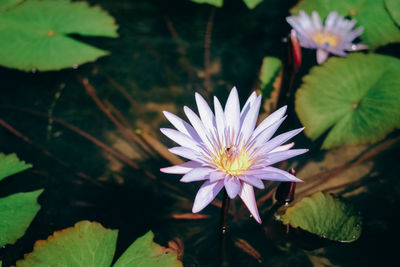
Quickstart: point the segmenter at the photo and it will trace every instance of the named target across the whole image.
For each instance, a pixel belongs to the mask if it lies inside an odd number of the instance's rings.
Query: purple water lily
[[[324,63],[330,53],[340,56],[347,56],[346,51],[356,51],[369,48],[365,45],[360,43],[358,44],[352,44],[353,40],[358,37],[363,33],[364,28],[360,27],[353,29],[356,23],[356,19],[349,20],[341,16],[340,17],[336,11],[331,12],[326,19],[324,26],[319,15],[316,11],[312,11],[312,15],[310,18],[304,11],[300,11],[299,16],[291,16],[286,18],[287,21],[296,31],[302,47],[313,49],[317,49],[317,60],[318,64]]]
[[[279,135],[271,139],[285,118],[286,107],[282,107],[265,119],[256,127],[257,120],[262,97],[253,92],[241,110],[237,91],[235,87],[231,90],[224,110],[218,99],[214,96],[214,114],[204,99],[197,92],[195,96],[200,118],[192,110],[185,106],[184,111],[191,125],[178,117],[164,110],[165,116],[177,130],[162,128],[161,132],[181,146],[170,148],[170,152],[190,160],[182,164],[161,169],[162,172],[174,174],[184,174],[180,182],[205,181],[197,193],[192,210],[195,213],[199,212],[207,206],[217,195],[224,186],[228,195],[232,199],[239,195],[257,222],[261,223],[254,194],[253,186],[261,189],[265,188],[262,180],[299,182],[300,180],[287,172],[271,166],[273,164],[307,152],[307,149],[291,149],[295,143],[284,144],[291,138],[301,132],[303,128],[296,129]]]

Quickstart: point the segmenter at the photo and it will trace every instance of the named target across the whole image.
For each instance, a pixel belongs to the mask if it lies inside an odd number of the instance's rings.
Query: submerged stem
[[[228,265],[226,249],[227,229],[227,225],[229,209],[230,199],[227,194],[226,190],[224,190],[224,193],[222,202],[220,226],[220,234],[221,262],[221,266],[223,267],[227,267]]]

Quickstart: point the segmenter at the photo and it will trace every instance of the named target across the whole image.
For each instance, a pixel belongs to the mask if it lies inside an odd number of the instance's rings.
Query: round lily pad
[[[80,221],[72,227],[56,232],[46,240],[37,241],[34,246],[34,251],[26,255],[23,260],[17,261],[16,266],[21,267],[27,266],[31,267],[42,266],[74,266],[97,267],[109,267],[112,262],[116,245],[118,231],[103,228],[99,223],[84,221]]]
[[[318,12],[323,19],[332,11],[336,11],[341,15],[354,17],[357,21],[357,26],[364,26],[364,33],[360,36],[363,42],[373,48],[391,43],[400,41],[400,30],[395,23],[386,9],[384,0],[354,0],[338,1],[316,0],[303,0],[290,10],[292,14],[298,14],[300,10],[304,10],[309,14],[314,10]]]
[[[352,205],[345,201],[330,194],[320,192],[305,198],[293,206],[288,208],[284,214],[279,217],[283,224],[289,224],[294,228],[300,228],[311,233],[333,241],[350,242],[357,240],[361,233],[361,218]]]
[[[23,161],[19,160],[16,154],[12,154],[6,155],[4,153],[0,153],[0,181],[5,178],[12,175],[23,171],[27,169],[32,167],[32,165],[28,164]]]
[[[28,71],[35,69],[44,71],[75,67],[81,64],[92,61],[100,57],[108,54],[108,52],[76,40],[69,35],[74,34],[89,36],[117,37],[117,26],[111,16],[97,6],[90,7],[87,2],[72,2],[68,0],[27,0],[0,13],[0,39],[5,41],[0,42],[0,65],[11,68]]]
[[[307,136],[314,140],[327,131],[328,133],[323,143],[323,148],[329,148],[344,145],[369,143],[379,141],[400,125],[400,81],[399,77],[400,69],[400,60],[393,57],[374,54],[353,54],[346,58],[331,58],[324,65],[313,67],[308,75],[304,77],[302,87],[297,91],[295,105],[296,111],[302,123],[305,127],[305,132]]]
[[[37,202],[37,199],[44,190],[38,190],[33,192],[25,193],[17,193],[0,199],[0,248],[6,244],[14,244],[25,232],[36,215],[40,208],[40,206]]]
[[[253,9],[259,4],[265,0],[243,0],[246,5],[249,9]]]
[[[399,27],[400,25],[400,1],[398,0],[385,0],[386,7],[393,19],[396,23]]]

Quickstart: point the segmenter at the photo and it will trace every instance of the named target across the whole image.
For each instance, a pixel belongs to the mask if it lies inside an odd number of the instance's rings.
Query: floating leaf
[[[117,230],[105,229],[100,223],[86,221],[82,221],[75,224],[75,226],[56,232],[46,240],[40,240],[35,243],[33,252],[26,254],[24,259],[17,261],[16,266],[19,267],[72,266],[93,267],[110,267],[114,256],[118,232]],[[153,242],[154,234],[150,231],[145,235],[137,239],[123,254],[114,265],[114,267],[123,266],[157,266],[176,267],[183,266],[181,261],[177,259],[177,252],[172,249],[163,247]]]
[[[0,247],[4,246],[6,244],[13,244],[23,235],[40,208],[40,206],[37,202],[37,198],[44,190],[38,190],[33,192],[25,193],[19,193],[8,196],[9,197],[0,198]]]
[[[0,5],[0,12],[12,7],[20,3],[25,0],[1,0]]]
[[[167,248],[161,246],[153,242],[154,234],[150,231],[143,236],[137,239],[124,253],[118,260],[114,265],[114,267],[137,266],[161,266],[170,267],[183,266],[182,262],[178,260],[178,256],[177,252]]]
[[[223,4],[223,0],[190,0],[193,2],[200,4],[207,4],[212,5],[217,7],[221,7]]]
[[[99,223],[86,221],[82,221],[75,224],[75,226],[56,232],[46,240],[37,241],[34,246],[34,251],[26,255],[23,260],[17,261],[16,266],[21,267],[30,266],[28,267],[44,266],[73,266],[96,267],[110,267],[115,251],[118,231],[103,228]]]
[[[398,0],[385,0],[385,3],[388,10],[393,19],[399,27],[400,25],[400,1]]]
[[[32,165],[28,164],[27,164],[23,161],[19,160],[16,154],[12,154],[6,155],[2,153],[0,153],[0,181],[5,178],[12,175],[23,171],[27,169],[32,167]]]
[[[332,11],[337,11],[340,15],[353,17],[357,19],[357,25],[364,26],[364,32],[361,36],[362,41],[373,48],[391,43],[400,41],[400,30],[396,25],[387,11],[385,7],[384,0],[354,0],[338,1],[316,0],[303,0],[290,10],[292,14],[296,14],[301,10],[303,10],[310,14],[314,10],[318,12],[321,17],[325,17]]]
[[[278,58],[272,57],[265,57],[263,60],[262,66],[259,74],[259,78],[261,82],[261,92],[264,99],[264,110],[269,114],[276,109],[279,95],[279,91],[281,87],[282,77],[282,62]]]
[[[91,61],[108,54],[108,52],[94,47],[71,38],[69,34],[78,34],[84,36],[93,36],[118,37],[116,32],[117,26],[114,22],[114,19],[99,7],[91,7],[85,2],[71,2],[68,0],[60,0],[56,1],[48,0],[28,0],[20,4],[1,13],[0,20],[0,39],[7,40],[0,43],[0,65],[7,67],[28,71],[35,69],[43,71],[54,70],[58,70],[64,68],[68,68]]]
[[[302,123],[306,127],[305,132],[307,136],[314,140],[330,129],[328,134],[323,144],[324,149],[342,145],[367,143],[379,141],[400,125],[400,110],[398,106],[400,99],[400,80],[397,76],[400,72],[400,60],[392,57],[374,54],[365,55],[361,54],[353,54],[346,58],[331,58],[321,66],[312,67],[309,75],[304,77],[303,84],[296,94],[296,111]]]
[[[254,9],[256,6],[262,2],[264,1],[262,0],[243,0],[246,5],[249,9]]]
[[[351,204],[330,194],[323,193],[319,192],[309,197],[304,198],[293,206],[288,208],[280,218],[283,224],[290,224],[291,227],[296,228],[298,227],[302,229],[333,241],[350,242],[357,240],[361,233],[361,218]]]

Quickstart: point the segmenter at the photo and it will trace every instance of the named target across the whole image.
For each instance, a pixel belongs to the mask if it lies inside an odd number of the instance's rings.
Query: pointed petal
[[[252,103],[256,100],[257,96],[257,94],[254,90],[251,95],[249,97],[242,109],[240,115],[241,119],[244,118],[252,105],[254,104]]]
[[[270,140],[262,146],[260,146],[260,148],[257,152],[255,156],[260,155],[262,155],[270,152],[281,145],[282,144],[286,142],[291,138],[301,132],[304,128],[299,128],[279,135]]]
[[[190,148],[197,151],[201,151],[201,149],[197,142],[187,135],[179,131],[171,129],[165,128],[161,128],[160,131],[169,138],[181,146]]]
[[[292,149],[294,150],[280,151],[281,152],[268,153],[265,157],[265,161],[264,159],[265,165],[265,166],[272,165],[278,162],[280,162],[288,159],[305,153],[309,151],[308,149]]]
[[[199,136],[193,127],[189,124],[180,118],[173,114],[167,111],[163,111],[163,112],[165,116],[177,130],[192,137],[192,138],[198,142],[202,141],[201,140]]]
[[[228,195],[231,199],[235,198],[240,191],[242,186],[240,181],[237,177],[233,177],[229,176],[224,179],[224,183],[226,191]]]
[[[188,182],[199,181],[203,180],[208,179],[208,175],[215,169],[204,167],[199,167],[201,168],[196,168],[192,170],[183,176],[180,181],[183,182]]]
[[[255,127],[258,117],[261,101],[261,96],[259,96],[253,103],[251,106],[249,111],[244,118],[243,124],[241,126],[241,132],[243,139],[245,142],[251,137]]]
[[[225,113],[226,122],[226,126],[229,128],[231,133],[234,132],[232,133],[238,134],[240,125],[240,106],[238,94],[236,87],[234,87],[231,91],[226,104],[224,113]]]
[[[253,138],[252,143],[254,143],[254,149],[255,149],[261,146],[264,146],[267,141],[272,137],[283,122],[286,118],[288,116],[286,116],[282,118],[274,123],[274,124],[267,128],[257,136]]]
[[[199,114],[202,121],[207,130],[211,133],[213,133],[215,128],[215,119],[214,115],[209,106],[202,96],[196,92],[195,97],[198,108]]]
[[[212,183],[210,181],[206,181],[200,188],[196,195],[192,210],[193,213],[197,213],[204,209],[217,195],[223,187],[224,185],[223,181],[224,180]]]
[[[328,57],[329,53],[328,51],[322,49],[318,49],[317,52],[317,62],[318,64],[322,64]]]
[[[300,128],[286,132],[277,136],[270,140],[266,143],[264,145],[258,152],[259,155],[264,154],[269,152],[283,144],[296,135],[303,131],[304,127],[302,128]]]
[[[224,140],[223,136],[224,136],[226,121],[224,112],[222,107],[218,99],[219,98],[214,97],[214,104],[216,123],[219,138],[222,142]],[[222,144],[225,145],[225,144],[226,143]]]
[[[242,188],[239,194],[240,197],[245,204],[252,215],[256,221],[260,224],[261,224],[261,219],[259,215],[257,206],[254,194],[254,191],[252,186],[246,183],[243,183]]]
[[[253,137],[257,136],[259,134],[265,130],[267,128],[283,117],[286,112],[287,108],[287,106],[284,106],[282,107],[270,115],[261,122],[255,130],[253,134]]]
[[[322,28],[322,24],[321,19],[318,13],[319,12],[313,11],[312,14],[312,18],[313,24],[316,29],[321,30]]]
[[[210,172],[209,178],[210,182],[215,182],[219,180],[224,179],[226,176],[226,174],[220,171],[215,171],[211,173]]]
[[[301,180],[287,172],[279,169],[278,168],[270,167],[271,166],[263,168],[263,169],[265,172],[265,174],[261,177],[260,178],[264,180],[281,181],[300,182],[302,182],[302,180]]]
[[[292,142],[291,143],[284,145],[280,146],[276,148],[269,152],[272,153],[281,151],[285,151],[291,149],[294,145],[296,143]]]
[[[186,147],[174,147],[169,149],[170,152],[177,155],[188,159],[194,161],[201,162],[199,163],[204,162],[204,158],[202,157],[200,153],[196,152],[196,151]]]
[[[246,176],[241,176],[240,179],[241,180],[246,183],[251,185],[260,189],[264,189],[264,184],[261,179],[255,176],[248,175]]]
[[[204,126],[204,125],[200,119],[191,109],[186,106],[184,106],[184,111],[190,122],[200,137],[203,142],[207,147],[209,149],[213,148],[212,147],[209,141],[207,132]]]
[[[194,161],[189,161],[181,164],[169,167],[161,168],[160,171],[165,173],[174,174],[185,174],[191,171],[192,169],[197,168],[202,166],[201,163]]]

